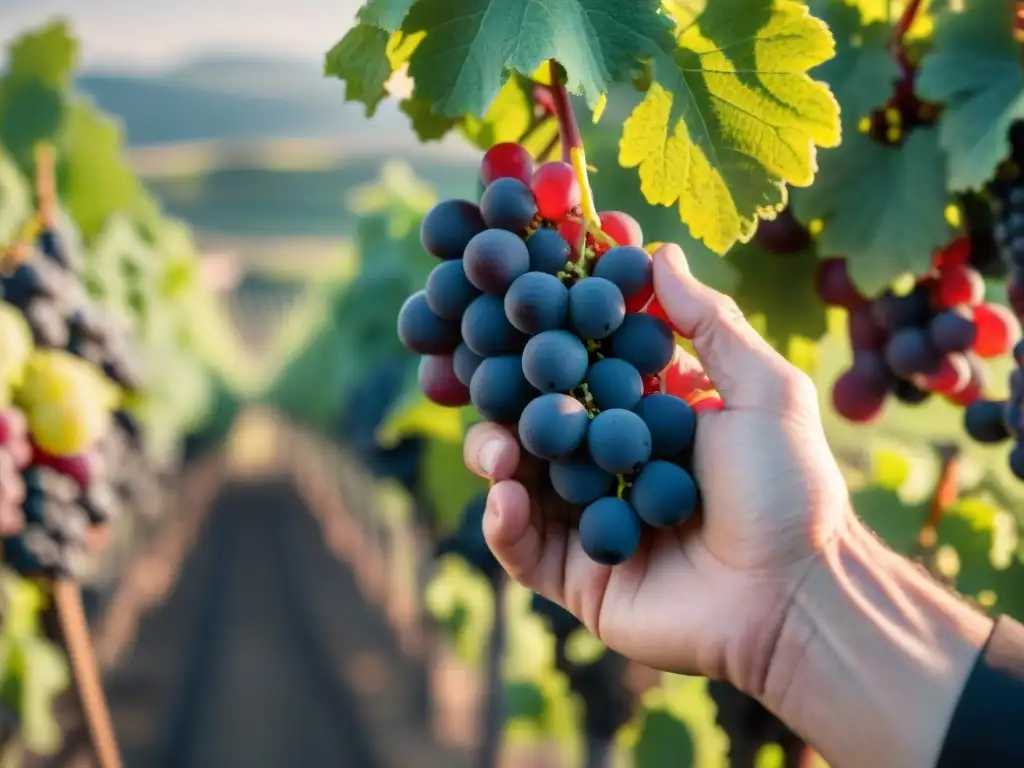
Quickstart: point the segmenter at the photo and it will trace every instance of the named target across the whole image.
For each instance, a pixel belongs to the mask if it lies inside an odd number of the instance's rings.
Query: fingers
[[[513,476],[520,462],[520,447],[515,437],[506,427],[492,423],[485,422],[474,425],[468,430],[463,446],[465,464],[473,473],[496,481],[505,480]]]
[[[553,526],[543,530],[532,512],[530,497],[524,485],[514,480],[505,480],[494,485],[488,494],[487,507],[483,522],[483,529],[488,546],[509,575],[522,585],[560,603],[563,591],[562,574],[565,559],[565,541],[559,527]]]
[[[691,340],[707,374],[730,408],[786,408],[793,401],[807,396],[805,376],[782,357],[750,326],[732,299],[702,284],[692,275],[681,249],[675,245],[664,245],[656,252],[654,258],[654,274],[655,292],[661,306],[679,333]]]

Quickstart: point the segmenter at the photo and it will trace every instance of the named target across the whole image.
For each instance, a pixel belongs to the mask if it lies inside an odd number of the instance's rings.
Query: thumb
[[[691,272],[684,254],[677,244],[665,244],[653,256],[655,294],[662,308],[680,335],[690,340],[709,378],[721,395],[728,408],[786,408],[795,400],[807,395],[808,378],[772,348],[751,326],[733,299],[701,283]]]

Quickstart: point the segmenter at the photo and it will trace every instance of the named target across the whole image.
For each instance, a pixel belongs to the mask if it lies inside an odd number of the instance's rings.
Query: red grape
[[[670,319],[655,295],[646,306],[643,311],[647,314],[657,317],[663,321],[675,330],[671,320]]]
[[[6,445],[11,442],[23,439],[27,436],[27,421],[23,413],[19,410],[13,408],[4,411],[0,411],[0,445]]]
[[[979,304],[983,300],[985,288],[982,276],[974,269],[965,265],[950,265],[942,271],[932,287],[931,296],[933,306],[939,309],[949,308],[961,304],[972,306]]]
[[[976,336],[972,350],[981,358],[992,358],[1007,354],[1021,337],[1021,325],[1012,312],[1006,307],[992,304],[980,304],[974,310],[974,320],[976,327]]]
[[[643,246],[643,232],[638,222],[628,214],[616,211],[608,211],[599,214],[601,230],[619,245],[631,245],[639,247]]]
[[[83,490],[88,488],[99,473],[98,469],[99,459],[97,455],[91,452],[77,454],[70,456],[58,456],[51,454],[38,446],[33,444],[32,464],[48,467],[74,480]]]
[[[888,339],[888,334],[876,321],[869,305],[863,305],[850,311],[848,317],[848,329],[851,346],[854,350],[880,350],[884,348]]]
[[[812,239],[809,232],[793,215],[789,208],[785,208],[773,219],[765,219],[759,222],[755,237],[761,245],[772,253],[780,255],[788,255],[796,253],[808,247]]]
[[[440,405],[450,407],[456,407],[467,405],[470,401],[470,395],[469,390],[457,377],[454,370],[453,358],[449,355],[422,356],[418,370],[418,382],[421,390],[427,398]]]
[[[913,377],[913,383],[929,391],[949,395],[954,394],[961,391],[970,384],[972,377],[972,371],[967,359],[963,354],[952,353],[942,359],[936,372]]]
[[[530,185],[536,199],[540,215],[549,221],[560,222],[581,202],[582,192],[572,167],[567,163],[559,161],[544,163],[534,172]]]
[[[512,142],[504,142],[492,146],[485,154],[482,160],[480,170],[480,176],[484,186],[489,185],[498,178],[516,178],[529,186],[533,171],[533,159],[527,150],[520,145]]]
[[[944,248],[937,251],[933,254],[933,263],[938,270],[942,271],[954,267],[962,267],[968,265],[971,253],[970,241],[968,237],[964,236],[954,240]]]
[[[887,391],[875,389],[870,386],[866,386],[862,378],[855,369],[850,369],[841,375],[835,382],[832,389],[832,404],[837,413],[847,420],[858,423],[865,423],[873,420],[880,415],[884,406]]]
[[[945,396],[952,403],[959,406],[967,406],[983,397],[984,393],[984,386],[982,380],[972,378],[966,386],[958,392],[951,394]]]
[[[649,394],[657,393],[661,391],[661,377],[657,375],[649,376],[643,377],[643,393],[645,396]]]
[[[819,265],[815,279],[816,292],[823,302],[828,305],[854,309],[865,304],[865,299],[856,288],[850,279],[847,269],[845,259],[839,258],[826,259]]]

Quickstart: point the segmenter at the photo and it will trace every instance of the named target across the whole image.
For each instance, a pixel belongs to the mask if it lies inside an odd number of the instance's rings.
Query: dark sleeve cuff
[[[961,766],[1024,766],[1024,626],[1005,616],[999,618],[966,683],[949,725],[937,768],[957,768]]]

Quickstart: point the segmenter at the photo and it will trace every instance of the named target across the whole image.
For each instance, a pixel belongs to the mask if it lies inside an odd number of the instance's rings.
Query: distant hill
[[[383,146],[403,147],[415,144],[406,119],[393,103],[383,103],[373,120],[366,119],[361,105],[344,101],[344,83],[323,78],[319,63],[252,57],[198,58],[175,70],[158,75],[134,75],[127,73],[84,73],[78,80],[79,89],[90,95],[101,108],[122,118],[131,146],[137,147],[205,141],[351,138],[358,143],[373,137]]]

